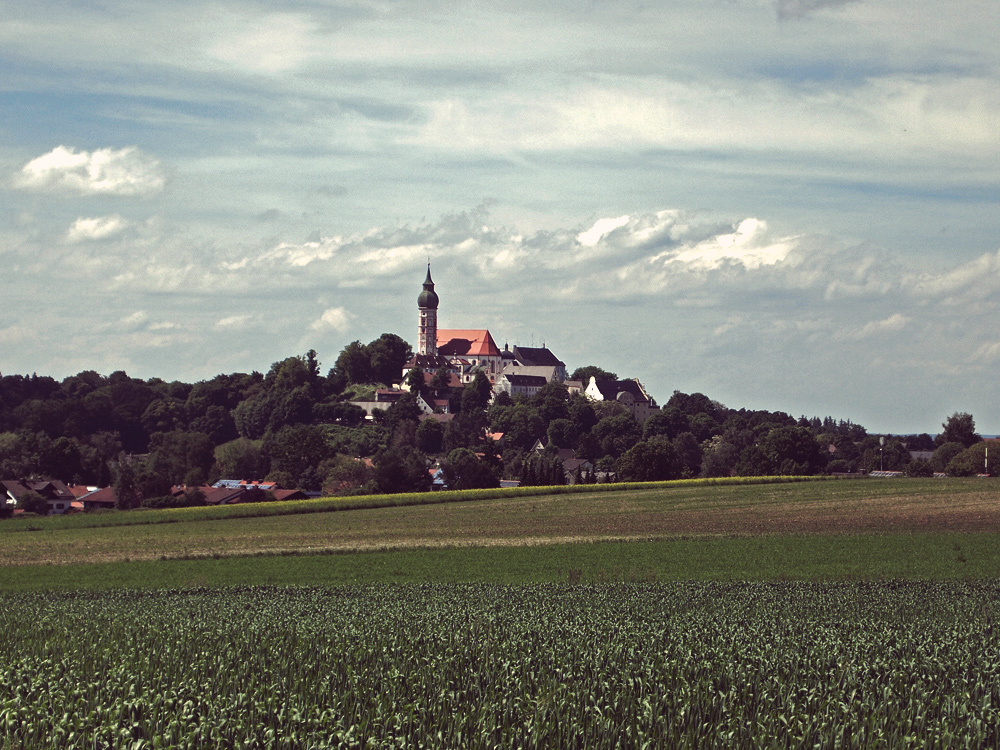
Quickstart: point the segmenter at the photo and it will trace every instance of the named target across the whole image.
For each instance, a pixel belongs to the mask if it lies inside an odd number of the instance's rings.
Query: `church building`
[[[417,354],[405,365],[403,376],[416,367],[420,367],[429,377],[441,369],[449,370],[463,384],[470,383],[480,371],[496,386],[505,372],[522,375],[547,375],[546,379],[566,380],[565,365],[547,349],[515,347],[513,353],[507,347],[501,352],[488,329],[441,329],[437,327],[439,298],[435,290],[428,262],[427,274],[417,301],[418,313],[418,335]]]

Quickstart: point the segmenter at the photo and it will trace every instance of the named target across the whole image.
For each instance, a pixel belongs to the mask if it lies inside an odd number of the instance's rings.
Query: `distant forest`
[[[740,475],[806,475],[897,470],[921,477],[937,472],[966,476],[982,471],[984,451],[971,414],[957,413],[946,419],[938,436],[870,436],[862,426],[830,417],[795,418],[786,413],[730,408],[702,394],[674,392],[660,410],[641,424],[618,402],[594,402],[554,381],[530,398],[493,395],[491,384],[482,374],[463,388],[450,390],[445,379],[414,378],[412,391],[370,421],[352,400],[370,400],[376,389],[395,384],[412,353],[410,345],[393,333],[366,344],[351,342],[324,376],[314,351],[273,363],[268,372],[234,373],[191,384],[85,371],[58,381],[48,376],[0,376],[0,479],[43,478],[84,485],[115,486],[118,508],[197,501],[170,497],[173,486],[209,484],[221,478],[273,480],[283,487],[330,494],[388,493],[429,490],[433,467],[440,467],[450,489],[497,486],[501,479],[517,479],[523,484],[560,484],[565,482],[636,481]],[[422,419],[415,393],[449,400],[452,421]],[[617,379],[617,374],[592,365],[574,370],[570,380]],[[910,451],[927,451],[930,458],[913,460]],[[567,472],[566,455],[573,456],[575,469]],[[485,438],[487,433],[504,435],[500,442]]]

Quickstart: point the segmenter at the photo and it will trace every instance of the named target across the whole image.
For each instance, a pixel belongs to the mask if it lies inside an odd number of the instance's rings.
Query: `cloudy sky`
[[[547,345],[571,367],[594,364],[641,380],[662,404],[674,390],[700,391],[728,405],[848,419],[877,432],[934,432],[953,411],[972,411],[981,433],[1000,433],[1000,209],[1000,5],[994,0],[967,0],[956,6],[926,0],[673,0],[667,4],[604,0],[466,0],[248,1],[0,0],[0,372],[64,376],[86,369],[193,382],[226,372],[264,370],[274,361],[315,348],[326,370],[346,343],[393,332],[416,342],[416,300],[429,258],[441,300],[441,327],[488,327],[499,344]]]

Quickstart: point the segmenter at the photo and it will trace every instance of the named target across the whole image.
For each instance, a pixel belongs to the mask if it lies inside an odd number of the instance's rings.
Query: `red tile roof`
[[[501,353],[488,330],[458,329],[437,329],[437,347],[440,354],[447,356],[482,357],[488,356],[499,357]]]

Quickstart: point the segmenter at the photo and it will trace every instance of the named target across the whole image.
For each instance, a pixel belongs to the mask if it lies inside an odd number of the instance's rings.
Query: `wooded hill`
[[[493,396],[490,384],[482,375],[462,389],[449,390],[443,382],[430,383],[434,398],[447,398],[456,416],[448,423],[422,418],[414,394],[405,395],[372,422],[350,401],[370,398],[376,388],[396,382],[411,354],[410,345],[395,334],[385,334],[368,344],[350,343],[324,377],[314,351],[274,363],[267,373],[233,373],[192,384],[85,371],[61,381],[40,375],[0,377],[0,478],[46,477],[76,484],[106,486],[126,476],[136,492],[121,507],[168,496],[171,486],[208,484],[219,478],[270,479],[285,487],[335,494],[427,490],[431,484],[431,467],[439,464],[450,489],[496,486],[503,477],[532,485],[594,480],[598,477],[638,481],[700,476],[779,475],[905,470],[920,476],[936,471],[965,476],[982,470],[984,450],[970,414],[952,414],[938,436],[887,437],[883,444],[859,425],[830,417],[794,418],[786,413],[729,408],[702,394],[674,392],[660,411],[641,424],[617,402],[593,402],[553,381],[532,398]],[[578,368],[570,379],[618,377],[597,366]],[[567,475],[563,457],[570,452],[590,465]],[[929,461],[910,459],[914,450],[935,452]],[[486,432],[504,434],[500,443],[484,439]],[[531,451],[537,440],[546,450]]]

